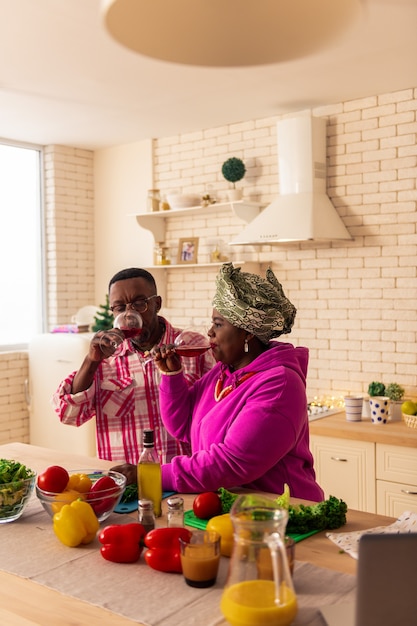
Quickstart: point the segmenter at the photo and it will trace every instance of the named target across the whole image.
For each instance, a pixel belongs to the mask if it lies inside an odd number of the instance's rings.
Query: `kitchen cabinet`
[[[331,495],[342,499],[346,502],[349,508],[374,513],[376,509],[375,445],[374,443],[315,435],[310,435],[310,448],[314,457],[317,481],[325,492],[326,499]]]
[[[405,511],[417,512],[417,429],[408,428],[403,421],[390,422],[383,426],[374,426],[368,418],[358,422],[347,422],[343,412],[310,423],[310,446],[315,459],[315,465],[318,481],[326,493],[345,499],[349,506],[362,510],[397,517]],[[334,461],[331,457],[336,456],[346,460]],[[374,482],[373,488],[369,483]]]
[[[392,445],[376,443],[376,473],[377,495],[377,512],[395,517],[407,510],[417,512],[417,449],[410,447],[401,447]]]

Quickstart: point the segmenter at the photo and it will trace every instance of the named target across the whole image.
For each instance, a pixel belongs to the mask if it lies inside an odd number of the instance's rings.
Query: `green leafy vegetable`
[[[221,501],[223,513],[229,513],[235,500],[238,498],[239,494],[235,494],[231,492],[226,489],[221,487],[218,491],[219,496]]]
[[[138,492],[137,485],[138,484],[134,483],[133,484],[127,485],[125,489],[121,498],[121,503],[126,503],[131,502],[138,498]]]
[[[21,480],[24,480],[32,477],[36,474],[33,470],[29,469],[24,465],[20,463],[13,460],[0,459],[0,484],[11,483]]]
[[[284,509],[288,509],[290,505],[290,490],[289,486],[285,482],[284,487],[284,491],[281,495],[277,497],[275,501],[277,502],[278,506]]]
[[[35,477],[35,472],[22,464],[12,460],[0,459],[0,518],[8,517],[16,511],[16,505],[19,505],[30,492],[30,485],[25,481]]]
[[[301,504],[295,505],[289,505],[289,516],[286,531],[290,533],[298,533],[303,534],[313,530],[335,529],[345,524],[346,520],[347,505],[344,501],[331,495],[328,499],[313,505],[305,505]]]
[[[328,499],[313,505],[305,505],[301,504],[293,505],[290,504],[290,491],[289,486],[285,484],[283,493],[275,499],[276,503],[282,508],[288,509],[289,516],[286,531],[290,533],[304,534],[313,530],[335,529],[340,527],[346,523],[347,504],[344,501],[333,496]],[[233,504],[239,495],[232,493],[224,488],[220,488],[218,491],[222,504],[223,513],[229,513]]]

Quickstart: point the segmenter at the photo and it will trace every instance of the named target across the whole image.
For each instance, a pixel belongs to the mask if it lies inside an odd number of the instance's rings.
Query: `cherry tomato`
[[[215,516],[222,514],[222,506],[220,498],[217,493],[211,492],[206,492],[196,496],[193,503],[193,511],[196,517],[203,519],[208,519]]]
[[[59,493],[65,490],[69,480],[69,476],[68,471],[64,468],[60,466],[50,466],[42,473],[38,475],[37,482],[39,488],[45,491],[56,493]]]

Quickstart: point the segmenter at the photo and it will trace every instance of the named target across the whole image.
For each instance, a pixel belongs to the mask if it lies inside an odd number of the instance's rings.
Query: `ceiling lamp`
[[[104,23],[111,36],[122,45],[142,55],[165,61],[194,66],[219,67],[241,67],[275,63],[293,60],[323,49],[336,39],[350,26],[360,13],[361,0],[103,0]]]

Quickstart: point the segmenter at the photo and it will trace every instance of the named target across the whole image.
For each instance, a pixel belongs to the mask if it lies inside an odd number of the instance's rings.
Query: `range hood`
[[[229,245],[278,243],[314,240],[320,241],[345,240],[352,239],[326,192],[326,119],[315,117],[306,112],[280,120],[277,124],[278,154],[278,166],[280,195],[255,218],[246,227],[240,234],[231,241]]]

